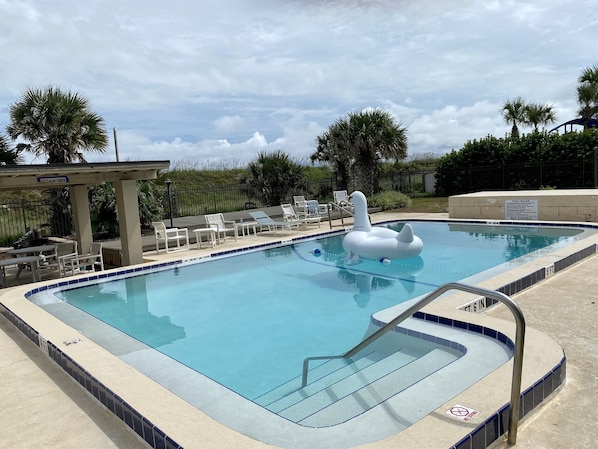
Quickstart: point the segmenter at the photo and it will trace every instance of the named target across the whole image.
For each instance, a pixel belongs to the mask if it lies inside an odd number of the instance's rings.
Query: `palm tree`
[[[82,150],[104,152],[108,144],[108,138],[103,119],[90,110],[88,101],[78,94],[69,91],[65,92],[56,87],[49,86],[44,88],[32,88],[25,91],[19,101],[11,105],[9,109],[11,123],[7,127],[8,135],[14,140],[21,138],[24,142],[17,144],[17,151],[28,151],[38,156],[45,155],[48,163],[62,163],[85,162]],[[72,223],[68,190],[64,188],[48,190],[49,202],[52,206],[52,214],[50,220],[52,231],[55,235],[68,235],[72,231],[66,223]]]
[[[538,125],[547,125],[553,123],[556,119],[553,105],[543,104],[545,105],[540,104],[530,103],[525,106],[525,124],[529,125],[534,127],[534,131],[538,132]]]
[[[598,84],[598,64],[593,66],[584,68],[582,72],[579,77],[578,81],[581,85],[583,83]]]
[[[398,161],[407,157],[407,143],[406,130],[387,112],[376,109],[358,113],[349,114],[349,124],[354,144],[353,152],[357,168],[363,177],[365,194],[372,195],[379,191],[379,180],[380,164],[382,160],[389,160]]]
[[[36,156],[45,155],[48,163],[70,163],[78,161],[86,162],[81,150],[104,152],[108,144],[108,138],[104,123],[103,118],[91,111],[87,100],[76,93],[63,91],[57,87],[50,86],[43,88],[32,88],[25,91],[20,100],[10,106],[9,111],[11,122],[7,127],[7,132],[12,139],[22,138],[27,143],[18,143],[17,150],[33,152]]]
[[[316,152],[310,156],[312,161],[332,162],[339,174],[348,176],[350,170],[359,173],[362,177],[364,193],[369,196],[378,191],[378,180],[381,161],[391,159],[395,161],[403,159],[407,156],[407,142],[406,129],[401,126],[390,113],[377,109],[369,109],[361,112],[351,113],[345,118],[341,118],[330,127],[328,131],[317,138],[318,145]],[[341,186],[346,189],[346,184]]]
[[[526,104],[524,100],[520,97],[516,97],[515,99],[506,101],[502,106],[503,116],[504,119],[507,124],[512,124],[512,128],[511,135],[512,138],[519,138],[519,132],[518,125],[525,123],[526,117]]]
[[[583,119],[584,129],[588,129],[590,119],[598,115],[598,65],[594,65],[593,67],[588,67],[583,70],[578,79],[579,84],[577,88],[577,101],[579,105],[578,115]]]
[[[582,84],[577,87],[577,101],[579,106],[578,113],[583,120],[584,129],[588,128],[590,119],[597,113],[596,102],[596,98],[598,94],[597,86],[589,84]]]

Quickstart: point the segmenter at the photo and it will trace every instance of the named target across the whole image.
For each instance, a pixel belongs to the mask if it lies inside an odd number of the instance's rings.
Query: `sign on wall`
[[[538,199],[513,199],[511,200],[505,200],[505,219],[510,220],[539,220],[538,209]]]

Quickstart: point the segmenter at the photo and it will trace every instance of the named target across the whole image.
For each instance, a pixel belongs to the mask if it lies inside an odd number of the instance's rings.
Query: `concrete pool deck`
[[[517,447],[526,448],[593,447],[594,443],[591,429],[598,418],[594,398],[597,384],[596,371],[597,312],[593,292],[597,282],[592,279],[598,268],[598,259],[594,256],[513,297],[524,311],[529,327],[547,333],[564,347],[567,356],[568,380],[558,393],[520,424]],[[0,365],[0,374],[3,380],[0,397],[4,404],[11,404],[10,410],[6,407],[0,421],[5,431],[4,440],[11,448],[48,447],[148,447],[136,435],[88,395],[4,318],[0,316],[0,345],[3,355]],[[217,428],[215,433],[207,429],[202,431],[205,441],[197,441],[197,435],[180,435],[191,444],[175,439],[186,447],[266,447],[265,444],[243,437],[237,438],[225,429],[218,433],[218,423],[211,423]],[[377,222],[395,219],[446,218],[445,214],[435,215],[377,214],[371,217]],[[490,319],[513,320],[499,306],[484,313]],[[372,448],[395,447],[397,441],[391,438],[362,446]],[[199,249],[192,252],[161,254],[158,259],[190,257],[200,253]],[[239,239],[238,245],[251,245],[255,239]],[[83,359],[87,358],[76,344],[72,349]],[[420,436],[422,440],[433,439],[429,432]],[[328,230],[326,224],[321,229],[309,230],[313,232]],[[233,242],[226,242],[226,250],[234,246]],[[0,298],[0,302],[4,302],[8,289]],[[110,367],[98,367],[102,372]],[[454,444],[457,440],[452,440],[446,445]],[[210,419],[201,422],[209,425]],[[504,443],[496,442],[498,448]]]

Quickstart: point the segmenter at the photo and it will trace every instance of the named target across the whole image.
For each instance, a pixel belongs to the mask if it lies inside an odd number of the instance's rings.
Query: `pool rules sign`
[[[512,199],[510,200],[505,200],[505,220],[538,220],[539,217],[538,212],[538,199]]]

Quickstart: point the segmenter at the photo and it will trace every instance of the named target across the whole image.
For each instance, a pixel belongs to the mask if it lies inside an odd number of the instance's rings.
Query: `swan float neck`
[[[351,203],[354,207],[354,222],[353,231],[357,231],[370,232],[372,228],[368,213],[367,204],[367,200],[364,194],[359,191],[354,191],[349,197]]]

